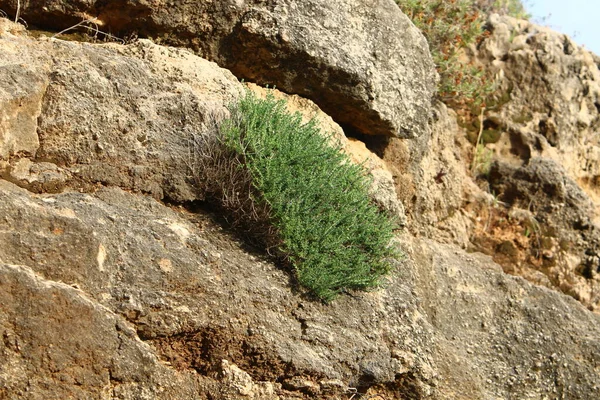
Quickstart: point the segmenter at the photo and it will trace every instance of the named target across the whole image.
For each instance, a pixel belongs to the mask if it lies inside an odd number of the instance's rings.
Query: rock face
[[[70,193],[38,196],[0,180],[0,218],[5,221],[0,232],[0,282],[2,298],[0,392],[11,398],[45,398],[57,395],[85,398],[225,398],[342,398],[354,388],[368,394],[380,394],[388,398],[414,398],[465,399],[555,397],[580,399],[595,398],[600,379],[594,369],[600,360],[600,319],[570,298],[506,275],[486,257],[468,255],[458,248],[402,236],[399,244],[407,253],[383,291],[344,297],[328,306],[306,300],[291,289],[288,275],[260,256],[242,250],[240,244],[203,213],[192,213],[180,208],[171,209],[149,198],[110,188],[91,194]]]
[[[529,158],[539,156],[552,159],[564,167],[573,180],[590,188],[597,195],[599,194],[595,179],[600,175],[600,139],[597,134],[600,127],[600,74],[598,57],[578,46],[567,36],[525,21],[493,15],[488,22],[492,33],[479,50],[477,57],[491,67],[497,74],[505,99],[489,116],[490,124],[494,124],[511,133],[501,139],[505,153],[511,154],[518,160],[526,162]]]
[[[592,220],[594,213],[594,204],[582,189],[567,175],[566,171],[549,158],[532,158],[526,166],[516,167],[506,163],[496,162],[491,169],[489,179],[491,190],[498,194],[498,198],[512,208],[512,218],[519,218],[517,210],[521,210],[521,214],[525,213],[530,234],[535,235],[539,243],[536,247],[536,254],[532,254],[530,262],[544,272],[550,281],[548,286],[554,286],[571,295],[593,310],[600,309],[600,281],[597,276],[600,271],[600,229]],[[514,266],[522,266],[512,249],[504,242],[498,248],[511,258]]]
[[[20,15],[30,23],[53,29],[62,29],[91,16],[99,18],[96,22],[109,32],[134,32],[171,44],[193,48],[203,56],[230,70],[238,77],[263,85],[267,84],[289,93],[299,94],[312,100],[340,124],[365,134],[397,136],[407,138],[417,137],[426,132],[431,100],[436,84],[436,75],[426,41],[419,31],[391,0],[348,0],[332,2],[326,0],[212,1],[200,2],[175,1],[167,7],[150,1],[133,2],[107,1],[65,2],[46,1],[24,4]],[[13,1],[0,1],[0,8],[14,12]]]
[[[0,398],[170,399],[177,398],[222,399],[336,399],[377,396],[391,399],[594,398],[599,396],[600,318],[571,298],[507,275],[485,255],[469,255],[458,247],[401,233],[397,243],[407,256],[395,262],[395,270],[384,288],[376,292],[347,294],[329,306],[309,300],[293,283],[289,274],[254,249],[245,246],[194,201],[202,199],[188,180],[185,159],[188,133],[204,126],[244,87],[228,72],[186,51],[163,47],[144,41],[128,46],[98,45],[26,39],[16,26],[0,19],[0,83],[4,117],[0,125],[0,313]],[[442,135],[453,115],[439,105],[433,133],[407,149],[418,166],[399,173],[414,174],[417,197],[423,197],[422,185],[436,185],[433,195],[410,206],[417,210],[421,201],[431,221],[437,217],[430,201],[448,205],[444,212],[450,217],[457,197],[444,196],[443,188],[454,190],[463,179],[453,163],[462,156],[448,147],[455,138]],[[375,165],[376,160],[359,141],[348,142],[355,156]],[[438,184],[436,169],[451,164],[450,177]],[[446,149],[429,156],[424,146]]]
[[[112,185],[162,198],[169,198],[178,201],[191,201],[199,197],[187,180],[186,156],[186,141],[192,131],[200,129],[214,113],[224,112],[225,106],[243,92],[243,86],[227,71],[184,50],[160,47],[147,41],[140,41],[131,46],[107,45],[99,46],[52,40],[32,41],[5,31],[2,35],[2,47],[7,49],[2,60],[2,86],[5,92],[15,94],[8,102],[26,104],[12,112],[10,106],[3,126],[5,141],[0,147],[5,149],[0,174],[6,179],[33,190],[59,191],[67,186],[91,191],[96,184]],[[26,160],[15,156],[27,157],[43,163],[32,164]]]
[[[483,128],[498,133],[498,140],[486,146],[494,152],[496,161],[487,180],[490,191],[509,208],[505,211],[491,209],[486,219],[490,221],[474,241],[488,252],[496,252],[506,271],[521,274],[538,283],[557,288],[575,297],[592,310],[600,310],[600,137],[600,59],[577,45],[567,36],[537,25],[505,16],[492,15],[488,23],[491,34],[474,53],[474,59],[496,74],[500,92],[497,100],[486,114]]]
[[[0,176],[34,192],[59,192],[67,186],[89,191],[99,184],[116,186],[162,199],[180,202],[202,200],[204,195],[194,188],[190,174],[190,138],[197,132],[210,128],[214,118],[226,113],[226,106],[245,89],[229,72],[184,50],[161,47],[143,39],[129,46],[109,44],[100,46],[42,39],[36,42],[6,32],[2,44],[8,49],[3,60],[5,73],[0,78],[6,98],[6,116],[0,143],[6,161],[0,160]],[[378,189],[374,191],[374,198],[383,200],[381,205],[403,221],[403,209],[396,197],[391,177],[380,171],[384,167],[370,168]],[[298,110],[308,118],[318,117],[324,132],[333,130],[341,143],[348,142],[342,129],[312,102],[295,96]],[[23,73],[19,64],[25,61],[30,71]]]
[[[406,209],[408,230],[415,235],[421,235],[444,242],[454,243],[467,248],[472,227],[470,219],[462,210],[463,204],[467,198],[482,194],[474,184],[465,167],[469,156],[465,152],[466,134],[456,123],[456,113],[438,101],[434,106],[430,132],[414,140],[391,139],[382,151],[382,157],[391,171],[399,198]]]

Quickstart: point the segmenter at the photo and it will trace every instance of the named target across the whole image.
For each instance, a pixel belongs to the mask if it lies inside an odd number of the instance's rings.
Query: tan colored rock
[[[473,182],[466,166],[468,162],[466,135],[465,131],[458,126],[455,113],[439,102],[434,105],[434,117],[431,122],[431,132],[413,140],[390,139],[383,153],[383,157],[393,177],[399,199],[406,209],[407,219],[407,227],[413,234],[433,238],[440,241],[457,244],[466,248],[469,243],[469,238],[472,225],[470,218],[462,209],[466,199],[480,195],[481,191]]]
[[[97,399],[115,398],[122,399],[194,398],[208,386],[203,378],[187,373],[178,373],[161,364],[149,346],[138,338],[132,325],[91,298],[84,292],[70,285],[46,279],[26,266],[0,263],[0,329],[3,339],[0,343],[0,397],[10,399],[74,398]]]
[[[0,394],[15,400],[58,396],[79,398],[154,399],[190,398],[241,399],[314,398],[319,389],[324,395],[343,398],[356,386],[390,399],[399,392],[414,399],[552,398],[558,392],[573,400],[595,398],[600,381],[595,369],[600,361],[600,319],[571,298],[506,275],[487,257],[462,251],[458,247],[404,235],[397,240],[406,254],[384,288],[376,292],[345,295],[329,305],[309,301],[290,287],[288,275],[271,262],[258,260],[205,214],[166,207],[155,200],[114,188],[98,190],[95,194],[70,193],[37,195],[0,180],[0,315]],[[170,259],[173,269],[166,273],[157,262]],[[221,254],[219,263],[211,254]]]
[[[66,186],[71,177],[69,173],[55,164],[46,162],[33,162],[28,158],[18,158],[8,165],[1,169],[5,169],[4,179],[12,182],[31,191],[41,193],[41,192],[54,193],[62,191]]]
[[[227,360],[222,360],[221,366],[222,370],[221,372],[223,375],[222,381],[227,385],[234,389],[237,394],[244,396],[249,396],[252,392],[254,387],[254,383],[252,379],[249,374],[242,370],[234,364],[229,363]]]
[[[498,128],[504,132],[502,140],[495,147],[496,152],[505,159],[509,154],[516,155],[519,162],[524,163],[535,156],[552,159],[564,168],[570,177],[581,184],[593,196],[598,197],[600,190],[597,179],[600,174],[600,89],[600,71],[596,56],[578,45],[568,36],[539,25],[507,16],[491,15],[489,22],[491,36],[482,43],[475,56],[482,63],[490,68],[496,74],[499,87],[504,99],[488,113],[488,120],[501,122]]]
[[[23,155],[34,156],[39,146],[37,131],[37,119],[41,113],[42,99],[48,83],[46,60],[42,60],[43,55],[20,46],[21,40],[18,36],[23,35],[23,28],[0,17],[0,39],[3,43],[3,56],[0,62],[0,159],[6,159],[15,155]],[[32,62],[34,58],[38,58],[39,62]]]
[[[496,143],[486,145],[493,151],[497,161],[487,179],[490,189],[497,199],[508,206],[531,210],[536,225],[535,230],[518,221],[514,224],[523,228],[505,225],[494,236],[509,235],[520,250],[511,261],[503,263],[506,272],[522,274],[539,280],[535,271],[544,273],[551,286],[571,295],[593,310],[600,310],[600,180],[600,74],[598,57],[577,45],[567,36],[538,25],[506,16],[491,15],[488,25],[492,34],[474,52],[473,58],[496,74],[499,91],[496,101],[485,114],[484,127],[497,131],[501,136]],[[485,251],[489,252],[510,237],[488,237],[492,241]],[[534,231],[533,240],[528,245],[522,236],[531,236]]]
[[[210,122],[214,113],[224,113],[225,107],[243,92],[243,87],[231,73],[185,50],[163,47],[141,40],[129,46],[114,44],[95,45],[44,38],[33,40],[22,35],[5,35],[0,36],[0,46],[3,50],[0,78],[8,82],[3,86],[6,107],[0,109],[7,117],[0,120],[0,158],[10,154],[28,157],[35,165],[26,165],[16,159],[4,164],[2,175],[14,182],[33,190],[57,191],[67,186],[88,191],[99,184],[112,185],[162,198],[170,198],[177,201],[191,201],[203,196],[196,192],[189,178],[189,137]],[[7,31],[13,25],[3,22]],[[53,163],[54,168],[39,162]]]

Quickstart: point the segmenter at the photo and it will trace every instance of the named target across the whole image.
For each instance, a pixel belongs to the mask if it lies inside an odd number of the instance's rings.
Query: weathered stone
[[[492,147],[506,159],[518,163],[527,162],[530,158],[539,157],[549,158],[560,164],[575,181],[596,200],[600,200],[600,135],[600,70],[593,54],[576,44],[568,36],[530,22],[505,16],[491,15],[488,24],[491,34],[478,48],[474,57],[496,75],[501,98],[487,118],[495,124],[500,123],[499,129],[505,133],[497,144]]]
[[[470,218],[462,210],[467,199],[481,195],[481,191],[473,182],[466,166],[469,155],[465,153],[466,143],[466,133],[456,123],[456,113],[438,101],[434,106],[430,132],[414,140],[390,139],[382,153],[382,157],[393,177],[398,198],[406,210],[407,219],[406,226],[410,232],[444,242],[454,243],[467,248],[472,225]]]
[[[330,2],[322,0],[295,1],[284,0],[273,3],[270,7],[254,6],[244,16],[232,44],[235,57],[225,65],[238,75],[263,84],[270,83],[285,91],[299,94],[314,101],[337,122],[367,134],[417,137],[426,131],[431,97],[434,90],[435,74],[426,43],[420,33],[402,13],[393,1],[383,0]]]
[[[0,38],[3,42],[3,56],[0,62],[0,160],[17,154],[34,156],[39,146],[37,131],[37,119],[41,112],[42,99],[47,83],[43,63],[30,63],[31,59],[27,50],[20,47],[20,40],[13,34],[23,34],[16,24],[9,23],[6,19],[0,18]]]
[[[389,397],[398,392],[416,398],[502,398],[553,397],[557,392],[574,399],[594,398],[600,381],[594,370],[600,351],[600,319],[568,297],[503,274],[498,266],[482,255],[469,255],[456,247],[402,236],[399,243],[407,255],[382,291],[344,296],[329,305],[310,302],[290,289],[289,276],[274,265],[242,250],[239,244],[204,215],[166,207],[151,199],[114,189],[102,189],[94,195],[71,193],[38,196],[0,180],[0,259],[5,263],[22,266],[2,270],[3,298],[3,347],[11,362],[2,364],[3,389],[21,388],[22,382],[34,382],[27,392],[43,397],[52,390],[42,384],[63,371],[62,393],[94,398],[101,389],[110,393],[146,393],[144,398],[210,394],[215,398],[230,398],[241,376],[252,378],[250,395],[266,399],[285,398],[287,391],[273,383],[299,376],[313,381],[342,380],[348,388],[379,387],[382,394]],[[238,374],[223,374],[223,359],[238,366]],[[70,379],[78,372],[91,375],[84,385]],[[15,268],[30,279],[12,278]],[[128,335],[123,348],[118,345],[119,334]],[[19,303],[32,308],[24,318]],[[41,289],[31,290],[32,282],[43,282]],[[303,390],[317,390],[306,387],[292,393],[301,398]],[[79,356],[90,353],[99,360]],[[126,363],[136,363],[133,369],[125,368]],[[49,340],[46,332],[61,340]]]
[[[40,111],[35,113],[35,122],[30,133],[37,143],[41,137],[31,160],[14,158],[0,165],[0,175],[21,186],[37,192],[57,192],[68,186],[92,191],[98,183],[146,193],[160,199],[167,198],[177,201],[192,201],[203,197],[190,183],[190,136],[211,123],[215,115],[224,115],[226,106],[243,91],[243,87],[226,71],[186,51],[158,46],[144,40],[128,46],[79,44],[43,39],[37,42],[21,37],[12,36],[0,43],[23,48],[22,54],[7,52],[4,63],[14,65],[25,59],[31,69],[38,71],[33,82]],[[317,118],[323,132],[332,131],[340,145],[347,141],[341,127],[309,100],[272,90],[280,98],[285,98],[291,111],[299,111],[306,119]],[[390,176],[381,171],[382,165],[369,169],[374,177],[373,196],[379,203],[402,221],[404,217],[402,205],[397,201]],[[6,81],[18,81],[20,70],[6,72]],[[251,84],[251,89],[263,96],[267,90]],[[46,83],[43,88],[36,88],[36,79]],[[11,122],[0,125],[10,131]],[[0,145],[10,145],[9,141],[0,139]],[[10,101],[19,102],[18,97],[12,96]],[[48,54],[55,54],[52,62]]]
[[[33,162],[27,158],[18,158],[13,163],[6,166],[0,166],[0,170],[5,169],[4,179],[12,182],[31,191],[40,193],[44,192],[51,193],[61,192],[66,186],[71,177],[69,173],[55,164],[46,162]]]
[[[592,221],[594,204],[582,189],[571,179],[563,168],[551,159],[543,158],[532,158],[526,166],[518,167],[509,164],[497,162],[493,164],[489,175],[490,189],[497,195],[499,200],[505,202],[509,207],[533,209],[529,220],[530,232],[538,236],[540,257],[543,261],[542,266],[552,285],[571,295],[593,310],[600,310],[600,269],[600,227]]]
[[[487,248],[501,245],[502,241],[508,239],[518,242],[515,250],[520,250],[502,264],[507,272],[521,274],[536,282],[556,288],[577,298],[590,309],[600,310],[600,257],[600,238],[598,232],[600,225],[600,75],[596,56],[577,45],[567,36],[538,25],[506,16],[491,15],[488,24],[491,34],[474,52],[473,59],[495,73],[499,90],[496,101],[485,115],[484,127],[490,127],[501,133],[499,141],[487,145],[498,161],[488,179],[491,191],[509,206],[531,210],[534,218],[531,223],[519,222],[525,234],[512,234],[508,231],[516,229],[506,226],[496,239],[484,233],[491,245],[482,245]],[[536,237],[528,244],[519,237],[532,234]]]
[[[53,172],[40,165],[26,166],[15,158],[4,164],[5,177],[29,189],[55,191],[65,186],[90,190],[97,184],[115,185],[127,189],[177,201],[190,201],[201,197],[189,182],[189,140],[191,133],[201,129],[214,113],[224,113],[225,107],[243,92],[243,86],[227,71],[186,51],[154,45],[148,41],[140,41],[127,47],[115,44],[97,45],[42,39],[35,41],[22,36],[3,35],[0,39],[0,46],[8,51],[3,53],[1,78],[15,86],[20,81],[23,93],[31,93],[31,107],[17,107],[31,123],[8,119],[0,124],[0,128],[9,134],[0,137],[0,148],[30,156],[34,163],[49,162],[61,167]],[[15,88],[6,101],[17,105],[24,100]],[[25,62],[29,73],[18,66]],[[21,138],[16,143],[13,137]]]
[[[80,290],[64,283],[48,280],[34,272],[27,266],[0,263],[0,335],[0,397],[10,399],[44,399],[55,398],[116,399],[201,398],[205,391],[199,389],[209,387],[202,378],[186,372],[177,373],[161,364],[149,345],[139,340],[132,325],[100,304]]]
[[[418,137],[427,131],[431,98],[435,89],[436,75],[426,41],[419,31],[391,0],[348,0],[332,2],[326,0],[218,1],[190,2],[174,1],[168,7],[154,2],[89,1],[83,2],[45,0],[40,2],[23,4],[21,15],[30,23],[55,29],[63,29],[83,18],[98,17],[95,22],[108,32],[136,32],[168,43],[196,49],[203,56],[230,70],[239,77],[264,85],[269,84],[289,93],[299,94],[312,100],[339,123],[366,134],[398,136],[408,138]],[[0,0],[0,8],[14,13],[13,0]]]
[[[40,113],[35,122],[40,146],[0,160],[0,322],[0,398],[225,399],[275,399],[367,396],[446,399],[541,398],[589,399],[599,397],[600,318],[569,297],[506,275],[486,255],[468,254],[456,246],[402,234],[397,243],[407,256],[394,262],[395,267],[384,288],[375,292],[345,294],[329,306],[308,300],[283,269],[233,237],[200,208],[168,207],[143,193],[178,201],[200,199],[187,179],[181,140],[204,123],[243,89],[232,75],[183,50],[169,49],[143,41],[132,46],[79,44],[43,39],[35,42],[15,35],[0,28],[0,44],[22,51],[22,61],[9,50],[2,62],[13,66],[23,61],[43,81]],[[419,223],[415,232],[428,234],[424,220],[445,227],[450,239],[458,242],[462,234],[452,221],[462,198],[459,191],[469,182],[458,161],[467,159],[452,143],[462,142],[451,115],[440,105],[431,134],[425,134],[395,155],[409,159],[392,171],[412,178],[414,199],[409,216]],[[550,168],[541,181],[556,185],[557,202],[578,199]],[[76,14],[63,3],[45,1],[47,15]],[[63,193],[49,194],[47,183],[58,183]],[[142,18],[150,3],[137,2]],[[210,7],[228,7],[234,3],[214,3]],[[116,9],[121,2],[102,2]],[[391,139],[399,148],[407,142]],[[539,168],[525,170],[533,176]]]

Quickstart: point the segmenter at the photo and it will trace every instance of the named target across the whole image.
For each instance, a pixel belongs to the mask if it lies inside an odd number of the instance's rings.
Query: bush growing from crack
[[[330,301],[343,291],[358,289],[364,290],[377,287],[391,268],[390,260],[399,254],[390,244],[396,224],[391,217],[380,211],[371,201],[368,194],[370,181],[364,168],[351,162],[341,149],[332,145],[330,138],[322,134],[314,121],[303,123],[300,115],[287,113],[284,101],[275,101],[271,95],[266,99],[260,99],[247,92],[245,97],[230,107],[230,116],[219,124],[216,136],[199,136],[194,147],[203,149],[195,156],[199,174],[198,181],[209,198],[218,203],[228,214],[232,222],[282,260],[293,269],[298,282],[324,301]]]

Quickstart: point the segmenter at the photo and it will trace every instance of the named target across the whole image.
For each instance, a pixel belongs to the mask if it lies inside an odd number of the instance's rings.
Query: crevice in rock
[[[340,125],[345,133],[346,137],[350,138],[355,139],[364,143],[368,150],[376,154],[379,158],[383,159],[385,151],[390,142],[391,138],[387,136],[377,135],[367,135],[360,132],[347,125]]]
[[[522,137],[521,133],[515,131],[511,131],[509,135],[511,145],[510,152],[514,155],[521,159],[524,163],[528,162],[531,157],[531,150],[529,146]]]
[[[412,371],[402,374],[397,374],[393,382],[381,384],[368,383],[363,380],[364,384],[358,385],[356,389],[355,399],[366,400],[366,399],[375,400],[419,400],[426,397],[419,385],[419,380]]]
[[[199,374],[208,378],[226,383],[226,374],[224,366],[233,364],[249,375],[254,383],[269,382],[281,385],[279,390],[293,394],[295,398],[313,398],[324,390],[331,394],[339,394],[347,389],[344,385],[332,391],[329,387],[325,388],[318,382],[328,382],[326,376],[312,371],[301,370],[295,367],[292,362],[284,361],[279,357],[259,335],[249,336],[223,328],[208,327],[192,332],[186,332],[171,336],[148,340],[156,350],[158,356],[161,360],[179,371],[189,369],[195,370]]]

